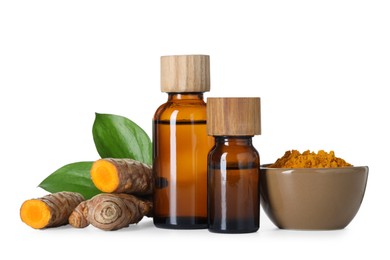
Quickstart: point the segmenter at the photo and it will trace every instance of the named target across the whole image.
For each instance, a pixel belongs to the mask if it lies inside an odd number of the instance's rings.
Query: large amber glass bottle
[[[161,90],[168,93],[168,101],[159,107],[154,115],[153,138],[153,170],[155,179],[154,200],[154,224],[158,227],[184,229],[207,228],[207,155],[214,142],[212,137],[207,136],[206,125],[206,104],[203,99],[203,93],[210,90],[209,63],[209,57],[205,55],[185,55],[181,56],[161,56]]]
[[[208,134],[215,136],[215,145],[209,154],[208,161],[208,229],[213,232],[224,233],[241,233],[256,232],[259,228],[260,197],[259,186],[259,177],[260,161],[258,153],[252,144],[252,137],[260,133],[260,98],[209,98],[207,111],[208,121]]]

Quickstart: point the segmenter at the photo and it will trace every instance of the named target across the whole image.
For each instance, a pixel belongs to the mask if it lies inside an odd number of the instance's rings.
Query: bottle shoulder
[[[206,103],[202,100],[198,101],[183,101],[179,102],[175,101],[169,101],[159,106],[154,115],[154,120],[168,121],[173,119],[178,120],[184,120],[197,121],[202,120],[200,121],[206,120]]]
[[[256,150],[254,146],[231,146],[221,145],[215,144],[211,152],[215,153],[217,156],[220,155],[224,154],[239,155],[243,155],[247,154],[254,157],[258,157],[259,155],[258,151]]]
[[[209,159],[211,164],[216,166],[225,161],[227,165],[240,165],[244,165],[248,164],[253,165],[256,167],[260,167],[260,157],[258,151],[252,146],[233,146],[215,145],[212,149],[209,154]]]

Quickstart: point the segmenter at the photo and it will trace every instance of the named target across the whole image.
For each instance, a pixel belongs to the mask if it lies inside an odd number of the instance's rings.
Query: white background
[[[388,90],[390,86],[390,1],[347,1],[343,0],[313,1],[213,1],[207,0],[185,1],[71,1],[4,1],[0,3],[0,94],[1,226],[2,254],[17,258],[31,255],[41,259],[137,259],[150,258],[194,259],[200,257],[270,259],[326,259],[388,257],[389,213],[389,155],[390,139]],[[346,229],[338,231],[292,231],[278,230],[261,211],[261,229],[257,233],[241,235],[210,234],[207,230],[185,231],[155,229],[150,220],[144,220],[137,225],[114,232],[104,232],[91,227],[81,230],[64,227],[40,231],[31,229],[19,220],[19,207],[24,200],[47,194],[36,186],[49,174],[65,164],[78,161],[90,161],[98,159],[91,132],[95,112],[123,115],[135,121],[150,134],[153,112],[167,98],[159,89],[159,56],[173,54],[210,54],[212,90],[206,96],[260,96],[262,101],[262,135],[253,139],[264,163],[272,162],[289,149],[334,150],[337,155],[356,165],[368,165],[370,170],[366,195],[356,217]]]

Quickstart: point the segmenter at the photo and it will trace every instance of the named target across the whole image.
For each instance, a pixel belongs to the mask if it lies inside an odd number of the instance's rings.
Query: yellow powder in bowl
[[[336,157],[334,151],[331,151],[328,153],[323,150],[319,150],[318,153],[312,152],[311,153],[309,149],[301,154],[298,150],[292,150],[290,151],[286,151],[283,157],[279,158],[276,162],[268,167],[273,168],[331,168],[340,167],[353,166],[344,160],[340,158]]]

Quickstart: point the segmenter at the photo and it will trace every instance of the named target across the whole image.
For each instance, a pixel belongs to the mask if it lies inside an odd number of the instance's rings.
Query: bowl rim
[[[337,167],[333,167],[319,168],[315,167],[311,168],[281,168],[267,167],[272,164],[271,163],[267,164],[264,164],[260,165],[260,169],[275,170],[296,170],[310,171],[317,170],[335,170],[346,169],[363,168],[367,170],[369,170],[369,167],[367,166],[361,165],[363,166],[353,166]]]

